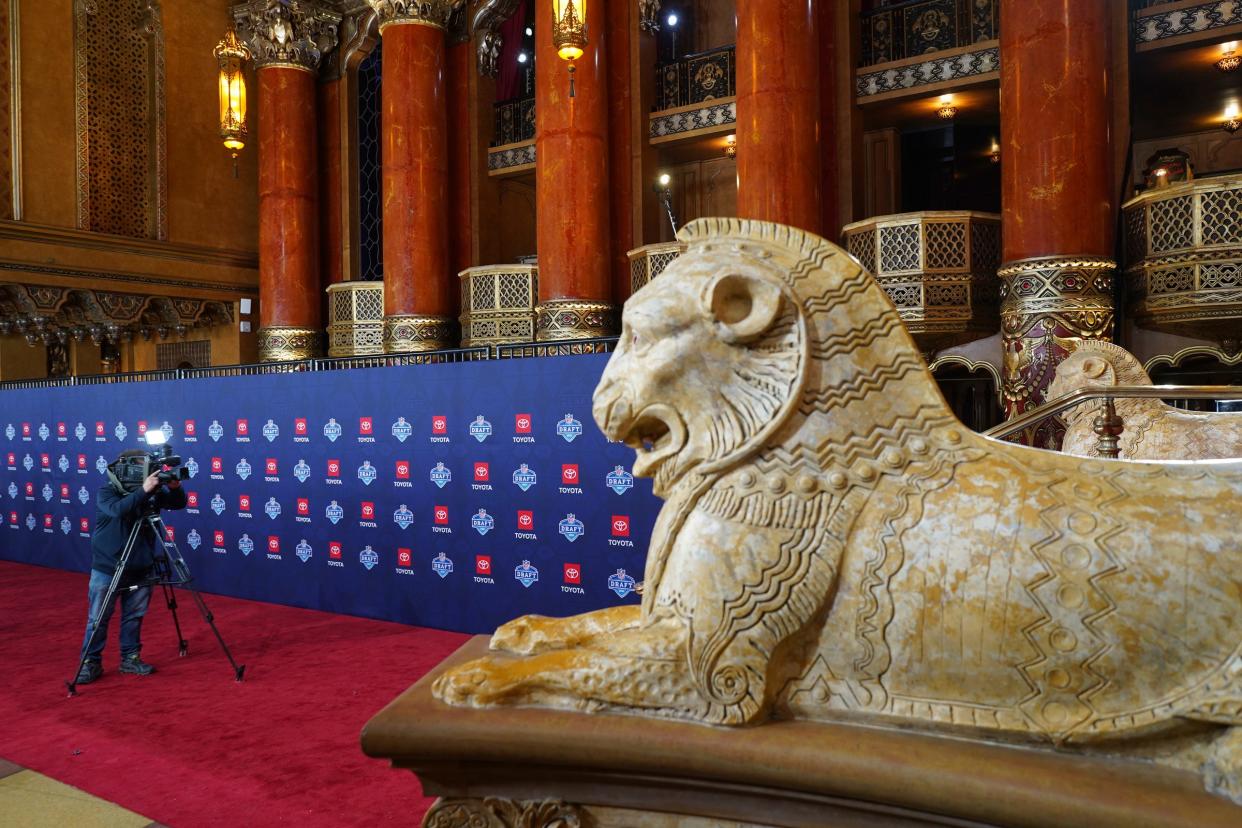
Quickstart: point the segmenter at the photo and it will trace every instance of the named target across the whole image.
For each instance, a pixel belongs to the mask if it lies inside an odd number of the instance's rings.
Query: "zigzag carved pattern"
[[[872,393],[882,389],[891,382],[900,381],[913,372],[926,370],[925,364],[918,354],[900,353],[891,363],[881,366],[871,374],[861,375],[835,388],[827,388],[805,394],[799,408],[800,413],[808,416],[817,411],[826,411],[845,406],[862,400]]]
[[[817,446],[799,445],[794,447],[776,446],[766,449],[762,455],[756,458],[756,465],[765,473],[776,471],[792,475],[809,467],[820,470],[835,466],[852,467],[858,460],[875,461],[886,448],[902,445],[908,433],[925,434],[944,426],[957,424],[956,419],[945,415],[944,409],[939,405],[925,404],[909,415],[896,413],[888,409],[879,409],[876,416],[894,415],[890,422],[876,421],[867,434],[852,434],[843,440],[836,437]]]
[[[822,340],[813,342],[811,355],[816,358],[828,360],[843,352],[867,347],[880,338],[890,333],[902,324],[898,315],[886,314],[869,321],[860,328],[839,334],[830,335]]]
[[[1062,540],[1064,533],[1048,519],[1049,508],[1039,512],[1038,521],[1046,527],[1049,534],[1032,545],[1031,550],[1044,571],[1038,578],[1022,586],[1028,597],[1040,612],[1040,616],[1022,629],[1021,633],[1031,647],[1034,654],[1030,659],[1017,665],[1019,675],[1027,686],[1029,694],[1017,702],[1016,709],[1023,710],[1025,705],[1039,697],[1041,693],[1039,686],[1031,677],[1032,670],[1047,661],[1048,657],[1035,635],[1038,630],[1052,623],[1052,613],[1036,592],[1044,584],[1055,579],[1056,573],[1046,560],[1042,552]],[[1061,477],[1047,484],[1045,490],[1050,491],[1065,481],[1066,477]],[[1036,729],[1042,731],[1043,727],[1032,719],[1031,724]]]
[[[808,316],[828,312],[838,305],[846,303],[852,297],[865,292],[870,287],[880,290],[865,272],[860,272],[860,279],[845,282],[835,289],[830,289],[820,296],[810,297],[805,298],[804,303],[805,311]]]
[[[1105,606],[1099,611],[1083,618],[1083,625],[1102,642],[1108,642],[1108,637],[1096,628],[1096,624],[1116,610],[1117,604],[1100,583],[1105,578],[1122,572],[1125,568],[1107,545],[1110,541],[1125,531],[1125,525],[1117,525],[1112,529],[1100,535],[1097,544],[1110,561],[1110,566],[1086,579],[1098,596],[1105,602]],[[1079,695],[1080,700],[1096,713],[1095,707],[1091,703],[1091,698],[1103,691],[1110,683],[1109,679],[1095,669],[1095,665],[1112,647],[1107,643],[1102,643],[1083,663],[1084,671],[1098,682],[1091,687],[1084,689]],[[1109,508],[1115,503],[1123,500],[1130,494],[1117,483],[1123,473],[1117,473],[1102,483],[1112,488],[1114,496],[1099,503],[1094,510],[1098,515],[1109,515],[1113,511]]]

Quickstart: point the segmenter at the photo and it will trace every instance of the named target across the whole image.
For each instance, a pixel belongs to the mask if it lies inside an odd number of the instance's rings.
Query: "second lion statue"
[[[635,474],[650,476],[664,504],[651,536],[641,607],[621,607],[561,620],[528,615],[501,627],[491,641],[494,654],[447,671],[433,686],[437,698],[455,705],[540,705],[592,712],[616,711],[726,725],[758,724],[772,717],[853,721],[946,731],[970,737],[1102,750],[1198,769],[1209,789],[1242,801],[1242,488],[1242,463],[1136,463],[1076,457],[994,441],[968,431],[951,413],[894,308],[872,278],[843,251],[818,237],[776,224],[704,218],[678,233],[688,251],[627,302],[620,342],[595,392],[594,417],[606,435],[636,448]]]

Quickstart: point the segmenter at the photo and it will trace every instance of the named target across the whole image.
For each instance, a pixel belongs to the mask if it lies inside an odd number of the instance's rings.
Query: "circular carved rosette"
[[[610,303],[562,299],[545,301],[537,308],[537,341],[550,341],[595,338],[613,336],[619,331],[618,310]]]
[[[258,341],[259,359],[263,362],[279,362],[296,361],[314,358],[322,355],[322,332],[316,329],[279,326],[268,326],[258,331]]]
[[[1112,287],[1116,265],[1111,259],[1085,256],[1062,256],[1022,260],[1006,264],[1000,270],[1004,372],[1002,387],[1006,416],[1013,417],[1043,403],[1059,363],[1084,339],[1110,340],[1113,325],[1114,307]],[[1058,446],[1065,430],[1058,421],[1045,421],[1022,440],[1033,445]]]
[[[450,317],[421,315],[396,315],[384,317],[384,350],[388,353],[411,353],[441,350],[454,347],[454,322]]]
[[[496,798],[481,799],[438,799],[424,818],[424,828],[586,828],[590,823],[580,807],[557,800],[519,801]]]

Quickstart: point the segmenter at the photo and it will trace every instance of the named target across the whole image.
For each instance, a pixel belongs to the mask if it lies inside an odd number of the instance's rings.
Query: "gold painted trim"
[[[1230,356],[1222,349],[1217,347],[1204,345],[1197,345],[1184,348],[1171,355],[1165,354],[1157,355],[1147,360],[1143,367],[1149,376],[1153,369],[1164,367],[1179,367],[1183,361],[1192,357],[1201,356],[1212,356],[1227,366],[1242,364],[1242,350]]]
[[[385,353],[415,353],[453,348],[452,333],[455,319],[445,316],[411,314],[385,315],[383,323],[383,345]]]
[[[258,353],[261,362],[285,362],[311,359],[322,355],[322,332],[316,329],[288,326],[268,326],[258,331]]]
[[[298,63],[286,61],[274,62],[265,63],[256,67],[256,72],[265,70],[271,68],[278,68],[293,69],[309,73],[313,75],[318,76],[317,70]]]
[[[0,238],[61,247],[74,247],[105,252],[162,258],[249,269],[258,269],[258,252],[229,249],[221,249],[152,239],[93,232],[75,228],[58,227],[14,220],[0,222]]]
[[[929,371],[934,375],[937,369],[946,365],[958,365],[964,367],[971,372],[983,370],[994,378],[997,402],[1003,409],[1004,401],[1000,369],[995,365],[985,360],[974,361],[962,355],[954,354],[937,356],[929,365]]]
[[[917,211],[895,214],[880,215],[860,220],[841,227],[842,234],[857,230],[906,225],[921,219],[939,220],[946,219],[964,219],[968,218],[991,223],[1001,223],[1001,214],[977,211],[954,211],[936,210],[934,211]]]
[[[24,214],[23,203],[22,164],[21,41],[20,0],[9,0],[10,74],[10,118],[11,189],[12,217],[14,221],[21,221]]]
[[[536,310],[536,342],[595,338],[613,336],[620,330],[618,308],[611,303],[568,298],[548,300],[540,303]]]
[[[379,24],[378,31],[382,37],[384,30],[390,26],[411,25],[418,25],[436,29],[442,32],[447,32],[447,27],[434,22],[423,19],[406,17],[402,18],[392,18]]]

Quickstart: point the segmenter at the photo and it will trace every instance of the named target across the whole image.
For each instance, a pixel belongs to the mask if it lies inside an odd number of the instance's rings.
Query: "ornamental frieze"
[[[342,16],[327,4],[303,0],[250,0],[233,8],[233,15],[239,36],[250,49],[257,67],[276,66],[288,66],[317,71],[321,61],[338,44],[338,27]]]

